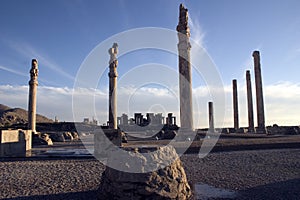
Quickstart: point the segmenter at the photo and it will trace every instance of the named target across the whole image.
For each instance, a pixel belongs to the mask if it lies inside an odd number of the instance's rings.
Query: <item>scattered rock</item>
[[[79,140],[79,136],[77,132],[73,131],[72,130],[71,134],[73,138],[73,140]]]
[[[50,137],[49,138],[49,134],[43,133],[36,133],[34,134],[33,135],[32,140],[32,144],[35,145],[53,145],[53,143]]]
[[[222,128],[221,133],[228,134],[230,133],[230,130],[227,128]]]
[[[300,134],[300,130],[299,126],[279,126],[276,124],[272,125],[274,126],[269,126],[268,125],[267,130],[269,134],[273,134],[290,135],[295,135]]]
[[[67,140],[72,141],[74,139],[71,132],[64,132],[63,135],[66,141]]]

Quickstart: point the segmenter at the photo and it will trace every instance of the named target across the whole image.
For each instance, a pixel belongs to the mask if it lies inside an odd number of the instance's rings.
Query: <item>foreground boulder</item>
[[[186,177],[184,169],[175,149],[171,146],[167,146],[163,147],[156,147],[151,155],[145,155],[145,148],[138,148],[129,152],[125,158],[119,158],[120,154],[110,154],[107,163],[108,165],[102,175],[100,187],[98,191],[98,199],[120,199],[124,200],[139,199],[149,199],[153,200],[158,199],[175,199],[182,200],[189,199],[191,195],[191,190]],[[154,171],[149,171],[149,166],[155,167],[161,165],[159,164],[164,163],[171,158],[172,162],[166,166],[168,167],[160,168]],[[132,168],[139,173],[129,172]],[[113,166],[119,169],[126,169],[124,170],[118,170],[108,166]],[[115,166],[116,162],[119,166]],[[144,171],[146,173],[140,173]]]

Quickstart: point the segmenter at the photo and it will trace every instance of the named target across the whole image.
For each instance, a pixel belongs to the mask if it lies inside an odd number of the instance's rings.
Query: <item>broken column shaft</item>
[[[247,92],[247,96],[248,112],[248,132],[250,133],[254,133],[255,131],[254,126],[253,111],[253,107],[252,92],[251,79],[250,70],[247,70],[246,73],[246,78]]]
[[[265,125],[264,106],[263,94],[262,83],[261,69],[260,60],[260,55],[259,51],[254,51],[252,55],[254,59],[254,66],[255,78],[256,92],[256,96],[257,114],[257,133],[266,133]]]
[[[235,78],[233,81],[232,79],[233,95],[233,105],[234,121],[234,126],[235,130],[238,130],[239,128],[239,117],[238,104],[238,100],[237,85],[237,81]]]
[[[178,43],[179,65],[179,79],[180,101],[180,114],[181,130],[189,131],[193,130],[193,120],[192,97],[192,79],[190,59],[190,51],[191,45],[189,41],[190,35],[190,30],[188,26],[188,11],[181,3],[180,8],[179,22],[177,28],[179,42]]]
[[[108,124],[109,128],[113,129],[117,129],[117,75],[118,77],[117,71],[118,61],[117,59],[118,47],[117,43],[114,43],[112,48],[109,49],[110,59],[109,64],[109,68],[110,70],[108,74],[109,78],[109,119]]]
[[[36,100],[38,81],[38,62],[36,59],[32,59],[30,74],[29,89],[29,93],[28,112],[28,129],[34,131],[32,132],[36,132]]]
[[[209,132],[214,132],[214,119],[213,102],[208,102],[209,116]]]

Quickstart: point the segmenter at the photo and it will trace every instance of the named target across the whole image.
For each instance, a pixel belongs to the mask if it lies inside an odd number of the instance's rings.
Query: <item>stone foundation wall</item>
[[[32,147],[32,132],[29,130],[22,130],[18,129],[20,130],[1,130],[0,133],[0,157],[13,156],[24,156],[26,155],[26,151],[30,150]]]

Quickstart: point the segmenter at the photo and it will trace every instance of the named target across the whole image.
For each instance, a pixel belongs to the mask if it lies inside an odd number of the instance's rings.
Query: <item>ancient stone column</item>
[[[36,59],[32,59],[30,74],[29,89],[29,94],[28,113],[28,129],[33,131],[31,132],[35,133],[36,131],[36,100],[38,81],[38,62]]]
[[[180,101],[180,112],[181,130],[185,130],[188,131],[193,130],[193,120],[192,97],[192,79],[190,59],[190,50],[191,46],[189,41],[190,35],[190,30],[188,24],[188,10],[181,3],[179,10],[179,22],[177,28],[179,43],[178,41],[179,64],[179,79]]]
[[[116,43],[114,43],[112,47],[112,48],[109,49],[110,58],[109,65],[109,74],[108,72],[109,80],[109,120],[108,122],[109,128],[113,129],[117,129],[117,75],[118,77],[117,70],[118,62],[117,58],[118,48],[118,44]]]
[[[208,102],[209,116],[209,132],[214,132],[214,119],[213,106],[213,102]]]
[[[247,70],[246,73],[246,78],[247,92],[247,96],[248,112],[248,133],[254,133],[255,131],[254,126],[253,109],[252,91],[251,81],[250,70]]]
[[[254,59],[254,68],[255,76],[256,94],[257,113],[257,122],[258,120],[257,127],[258,125],[256,132],[259,133],[266,133],[265,124],[264,107],[263,94],[262,83],[261,70],[260,59],[260,55],[259,51],[254,51],[252,55]]]
[[[238,130],[239,128],[239,118],[238,103],[238,99],[237,84],[237,80],[235,79],[232,80],[233,94],[233,105],[234,121],[234,126],[235,130]]]

